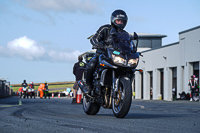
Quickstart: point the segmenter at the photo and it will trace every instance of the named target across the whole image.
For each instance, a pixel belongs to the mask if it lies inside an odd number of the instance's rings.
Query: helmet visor
[[[127,21],[127,19],[125,18],[113,17],[112,19],[112,23],[119,28],[123,29],[126,25]]]

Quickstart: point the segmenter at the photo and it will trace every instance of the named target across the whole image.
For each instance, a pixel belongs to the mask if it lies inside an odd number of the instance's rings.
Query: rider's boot
[[[80,81],[79,79],[78,84],[83,93],[87,94],[90,93],[91,89],[91,86],[89,85],[85,85],[83,81],[81,79]]]

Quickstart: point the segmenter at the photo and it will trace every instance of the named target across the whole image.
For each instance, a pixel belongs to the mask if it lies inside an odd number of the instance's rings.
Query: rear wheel
[[[120,78],[119,83],[117,95],[117,98],[112,98],[112,108],[114,115],[118,118],[124,118],[127,114],[129,111],[131,105],[132,99],[132,92],[130,79],[125,77],[126,78]]]
[[[100,108],[100,105],[95,102],[96,103],[92,103],[90,99],[88,97],[84,96],[83,99],[83,108],[84,112],[88,115],[95,115],[99,112]]]

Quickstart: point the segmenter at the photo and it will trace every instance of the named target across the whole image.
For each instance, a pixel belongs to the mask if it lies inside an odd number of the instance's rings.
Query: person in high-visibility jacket
[[[43,83],[41,84],[40,85],[38,88],[39,93],[40,91],[40,98],[43,98],[44,92],[43,94],[43,90],[47,89],[45,88],[45,84]]]

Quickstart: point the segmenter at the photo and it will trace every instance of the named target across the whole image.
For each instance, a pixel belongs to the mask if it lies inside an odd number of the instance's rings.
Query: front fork
[[[112,70],[112,80],[113,78],[112,87],[112,96],[113,98],[117,98],[117,94],[119,85],[119,78],[115,78],[115,72],[116,71]]]

